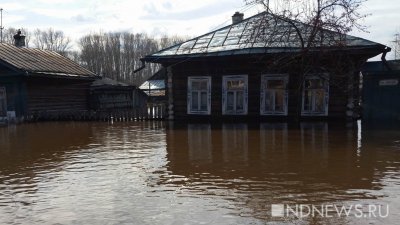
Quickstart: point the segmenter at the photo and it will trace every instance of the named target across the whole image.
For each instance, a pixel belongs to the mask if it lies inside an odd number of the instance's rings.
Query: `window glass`
[[[325,87],[323,85],[323,80],[319,79],[306,79],[305,84],[305,88],[308,89],[316,89]]]
[[[223,114],[229,114],[233,115],[238,114],[247,114],[247,75],[236,75],[234,76],[223,76],[223,91],[224,89],[223,98]]]
[[[304,110],[307,111],[311,111],[312,109],[312,92],[309,90],[305,90],[304,93]]]
[[[207,99],[207,92],[201,92],[201,96],[200,103],[201,107],[200,105],[200,110],[204,111],[207,110],[207,102],[208,104]]]
[[[327,115],[327,103],[328,105],[327,98],[328,94],[329,96],[329,91],[325,88],[329,88],[325,85],[327,85],[329,81],[326,79],[324,79],[317,77],[313,78],[307,78],[305,81],[304,86],[304,90],[303,95],[304,93],[303,106],[303,111],[308,115],[316,114],[317,115]]]
[[[208,83],[205,79],[204,81],[201,81],[200,84],[200,90],[202,90],[205,91],[203,90],[207,91],[208,87],[208,86],[207,82]]]
[[[284,112],[284,103],[285,95],[284,91],[276,91],[275,94],[275,100],[274,98],[275,102],[274,102],[275,104],[275,111],[280,112]]]
[[[265,94],[265,110],[268,111],[273,111],[273,93],[270,91],[266,91]]]
[[[210,86],[211,78],[209,77],[188,77],[188,100],[187,104],[188,106],[187,110],[188,109],[187,113],[190,114],[210,114],[210,107],[211,109],[209,98],[210,100]]]
[[[200,88],[200,82],[198,81],[192,81],[191,84],[192,90],[199,90]]]
[[[263,97],[264,102],[261,102],[261,114],[268,115],[286,115],[287,111],[287,84],[288,76],[284,74],[280,75],[263,75],[262,80],[261,92],[264,94]]]
[[[285,88],[285,84],[284,80],[280,79],[279,80],[275,79],[277,80],[273,79],[275,80],[268,80],[267,85],[267,89],[283,89]]]
[[[244,88],[245,84],[246,83],[242,80],[232,80],[227,82],[227,86],[228,90],[242,90]]]
[[[244,95],[243,91],[239,91],[235,93],[237,94],[236,98],[237,96],[236,105],[236,110],[240,111],[244,110],[244,98],[243,94]]]
[[[325,110],[325,106],[324,101],[325,95],[324,90],[315,90],[315,111],[318,112],[324,112]]]
[[[192,92],[192,100],[191,98],[192,102],[191,100],[192,105],[191,109],[194,111],[197,111],[198,109],[199,102],[198,101],[198,92]]]
[[[234,92],[227,92],[227,110],[234,110]]]

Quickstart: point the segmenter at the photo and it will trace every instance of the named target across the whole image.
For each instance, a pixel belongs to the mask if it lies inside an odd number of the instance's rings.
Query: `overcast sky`
[[[161,34],[175,34],[195,37],[230,23],[231,17],[235,11],[244,12],[246,18],[257,13],[260,9],[245,7],[243,0],[26,0],[22,1],[10,0],[0,0],[0,6],[3,10],[3,25],[6,29],[9,27],[33,29],[38,28],[47,28],[51,27],[57,30],[61,30],[76,41],[83,35],[93,32],[123,31],[134,32],[146,32],[152,35]],[[351,34],[390,46],[396,31],[400,31],[400,0],[368,0],[363,6],[363,13],[372,14],[362,23],[368,26],[369,33],[352,32]]]

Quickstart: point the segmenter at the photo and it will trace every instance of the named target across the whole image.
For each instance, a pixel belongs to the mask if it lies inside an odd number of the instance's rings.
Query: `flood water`
[[[351,124],[331,123],[303,123],[295,126],[287,123],[235,124],[176,124],[151,121],[145,122],[113,123],[49,123],[27,124],[0,128],[0,224],[207,224],[398,224],[400,216],[400,131],[396,126],[386,127],[370,127],[359,122]],[[271,204],[296,205],[303,204],[320,206],[333,205],[351,207],[357,203],[365,214],[367,205],[390,207],[388,214],[376,215],[327,216],[321,215],[300,217],[292,215],[277,217],[271,213]]]

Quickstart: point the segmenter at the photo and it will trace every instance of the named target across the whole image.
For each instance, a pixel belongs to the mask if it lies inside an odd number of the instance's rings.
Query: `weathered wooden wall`
[[[302,82],[296,66],[277,68],[272,69],[265,63],[256,58],[252,59],[246,59],[237,57],[226,60],[209,59],[201,61],[189,61],[172,65],[173,79],[174,113],[174,117],[179,120],[203,118],[232,118],[236,117],[267,119],[270,118],[282,118],[279,116],[260,116],[260,93],[261,75],[268,74],[289,74],[289,80],[288,89],[289,93],[288,106],[288,116],[284,116],[283,118],[290,117],[296,117],[298,108],[299,95],[302,95],[299,86]],[[226,75],[248,75],[248,115],[244,116],[222,116],[222,77]],[[187,115],[187,81],[189,76],[212,76],[212,91],[211,116]],[[346,118],[346,106],[348,102],[348,96],[349,94],[347,89],[349,76],[353,76],[355,68],[349,66],[346,74],[330,74],[329,105],[328,118]],[[167,64],[163,66],[171,66]]]
[[[134,101],[133,98],[133,94],[134,88],[126,87],[121,87],[115,86],[117,87],[106,87],[102,88],[100,87],[92,88],[90,92],[90,108],[93,110],[102,110],[123,109],[132,109]]]
[[[28,113],[51,111],[73,111],[88,110],[89,108],[88,98],[91,81],[66,79],[42,78],[30,78],[26,80],[27,96],[27,107]]]

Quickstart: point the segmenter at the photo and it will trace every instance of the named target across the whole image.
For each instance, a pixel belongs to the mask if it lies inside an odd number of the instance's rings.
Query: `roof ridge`
[[[235,25],[246,22],[251,19],[255,17],[257,17],[263,14],[267,14],[267,12],[265,11],[263,12],[262,12],[252,16],[245,19],[244,19],[238,23],[234,24],[231,23],[231,24],[225,26],[209,32],[207,33],[196,37],[179,43],[169,47],[165,48],[154,53],[152,54],[156,54],[159,52],[173,48],[179,45],[181,45],[187,42],[193,41],[206,36],[225,29],[233,26],[234,25]]]
[[[19,71],[33,73],[46,73],[49,75],[56,73],[61,74],[68,76],[75,76],[73,75],[82,76],[93,77],[97,75],[91,71],[83,67],[76,62],[72,60],[67,57],[60,54],[55,51],[36,48],[19,47],[6,43],[0,43],[0,60],[4,62],[9,67],[15,69]]]
[[[148,61],[156,61],[160,58],[189,56],[198,57],[210,55],[223,55],[230,54],[235,55],[240,54],[285,52],[303,48],[302,46],[306,45],[312,26],[304,22],[275,14],[267,11],[264,11],[255,15],[249,17],[239,22],[225,26],[196,37],[160,50],[152,54],[146,56],[141,60]],[[335,47],[371,47],[380,48],[384,45],[358,37],[336,31],[326,29],[322,29],[317,31],[317,41],[311,43],[310,47],[315,48],[324,47],[328,48]],[[270,23],[262,23],[262,20],[273,21]],[[259,22],[263,26],[256,26]]]

